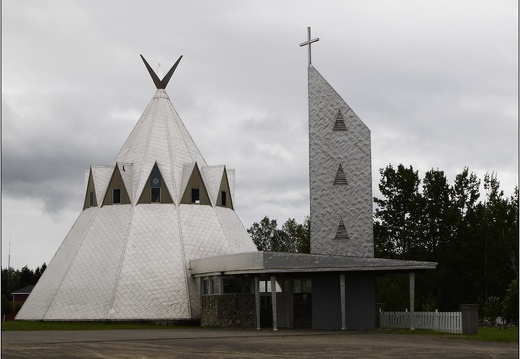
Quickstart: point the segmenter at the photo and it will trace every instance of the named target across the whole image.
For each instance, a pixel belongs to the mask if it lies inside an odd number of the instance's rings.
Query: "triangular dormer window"
[[[110,180],[108,186],[102,205],[125,204],[131,204],[131,202],[118,165],[116,164]]]
[[[138,204],[151,203],[173,203],[172,198],[164,181],[156,161],[152,169],[139,199]]]
[[[86,192],[83,210],[84,210],[91,207],[97,207],[97,198],[94,183],[93,175],[92,173],[92,169],[90,169],[89,174]]]
[[[231,193],[226,169],[224,167],[224,169],[221,182],[219,189],[216,206],[223,207],[234,209],[231,197]]]
[[[183,195],[181,199],[181,204],[190,204],[211,205],[210,199],[200,171],[196,162],[194,166]]]

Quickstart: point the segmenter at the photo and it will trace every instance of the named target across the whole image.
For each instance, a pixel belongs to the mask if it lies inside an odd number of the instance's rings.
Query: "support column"
[[[244,328],[246,327],[246,278],[242,276],[241,281],[241,294],[240,298],[241,314],[241,327]]]
[[[271,284],[271,288],[272,308],[272,312],[273,320],[272,318],[273,326],[273,331],[277,331],[277,320],[276,291],[276,275],[275,277],[274,275],[270,277]]]
[[[288,297],[288,308],[289,324],[289,328],[293,329],[294,325],[294,278],[291,277],[289,280]]]
[[[342,328],[341,328],[344,332],[346,329],[346,301],[345,280],[345,274],[340,274],[340,285],[341,305],[341,312]]]
[[[256,326],[257,330],[261,330],[260,323],[260,301],[259,282],[259,277],[255,276],[254,280],[255,294],[255,301],[256,321]]]
[[[411,271],[410,276],[409,282],[410,292],[410,328],[411,330],[415,330],[415,321],[414,312],[415,292],[415,273]]]

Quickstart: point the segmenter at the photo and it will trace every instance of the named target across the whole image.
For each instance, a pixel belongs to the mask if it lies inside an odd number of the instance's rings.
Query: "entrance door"
[[[270,294],[268,295],[262,295],[260,298],[260,326],[263,328],[269,328],[273,326],[272,299]],[[287,293],[277,293],[277,327],[289,327],[288,302],[289,299]]]
[[[277,293],[277,326],[283,328],[288,328],[289,326],[289,320],[288,303],[289,297],[287,293]]]
[[[260,326],[263,328],[267,328],[272,327],[273,323],[272,308],[272,300],[270,295],[262,295],[260,298]]]

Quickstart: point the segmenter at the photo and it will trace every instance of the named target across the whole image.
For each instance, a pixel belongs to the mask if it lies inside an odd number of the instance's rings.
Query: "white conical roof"
[[[111,166],[92,166],[88,174],[84,208],[16,318],[20,320],[126,320],[149,319],[187,319],[199,317],[199,291],[189,273],[188,260],[211,256],[252,251],[256,248],[232,207],[234,200],[234,171],[221,166],[208,166],[175,110],[164,88],[159,88],[116,157]],[[151,201],[153,187],[160,188],[160,203]],[[219,194],[224,190],[229,193],[231,201],[218,203]],[[199,201],[195,201],[193,191],[194,187],[201,196]],[[156,84],[166,84],[155,79]]]
[[[138,122],[116,157],[113,163],[120,162],[132,163],[134,168],[133,185],[139,195],[140,194],[155,162],[159,164],[162,175],[175,199],[179,199],[179,185],[184,164],[194,162],[205,165],[204,159],[173,106],[165,90],[159,88]]]

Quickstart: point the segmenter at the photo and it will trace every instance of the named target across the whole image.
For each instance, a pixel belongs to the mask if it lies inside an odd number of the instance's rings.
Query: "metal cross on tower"
[[[311,40],[311,29],[309,26],[307,29],[308,37],[307,41],[300,44],[299,46],[302,47],[308,45],[308,61],[310,65],[311,63],[311,45],[314,41],[315,42],[319,41],[319,38],[316,38]]]

